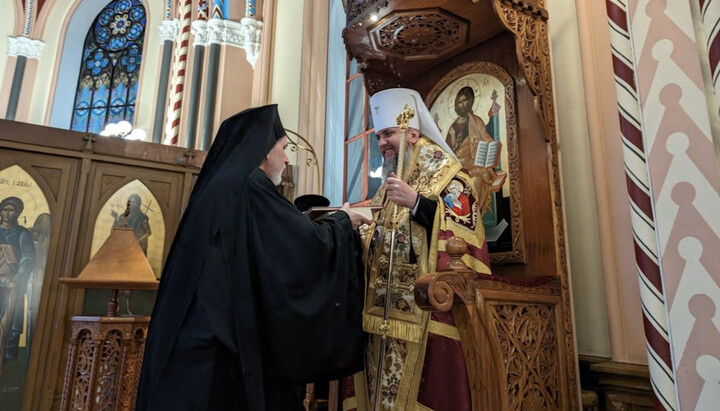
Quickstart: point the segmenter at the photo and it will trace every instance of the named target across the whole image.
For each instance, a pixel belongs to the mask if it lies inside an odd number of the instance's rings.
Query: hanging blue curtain
[[[116,123],[122,120],[133,122],[146,22],[146,10],[139,0],[113,0],[96,17],[86,36],[70,128],[73,130],[96,133],[102,131],[107,123]]]

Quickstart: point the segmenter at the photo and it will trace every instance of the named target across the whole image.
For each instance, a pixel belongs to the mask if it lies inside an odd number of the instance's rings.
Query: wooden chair
[[[333,380],[328,383],[328,392],[323,394],[322,397],[328,397],[326,398],[317,398],[316,385],[312,383],[307,384],[306,389],[306,396],[303,402],[306,411],[317,411],[322,410],[333,411],[337,411],[339,407],[339,384],[338,380]]]
[[[451,257],[450,263],[440,271],[424,275],[415,282],[415,302],[426,311],[452,311],[462,342],[470,383],[473,410],[566,410],[572,408],[574,392],[569,392],[568,375],[574,368],[575,359],[566,354],[566,339],[572,339],[572,332],[563,325],[560,282],[557,277],[539,277],[521,280],[474,274],[461,260],[467,249],[466,243],[460,238],[454,237],[448,240],[446,248]]]

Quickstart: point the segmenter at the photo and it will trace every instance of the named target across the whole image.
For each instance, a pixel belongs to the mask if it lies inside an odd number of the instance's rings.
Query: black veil
[[[338,213],[321,222],[312,222],[281,196],[268,177],[258,168],[267,154],[285,133],[275,104],[243,111],[223,122],[199,174],[166,261],[150,325],[137,400],[138,410],[158,410],[154,397],[168,382],[167,368],[180,356],[177,340],[179,333],[186,332],[196,307],[204,302],[212,316],[214,338],[238,362],[240,387],[209,387],[206,396],[222,398],[231,395],[227,390],[235,389],[250,410],[283,409],[273,405],[268,386],[280,381],[307,382],[350,375],[362,368],[362,273],[358,238],[345,213]],[[165,394],[171,398],[187,395],[178,383],[177,393]],[[205,395],[198,389],[197,396]]]

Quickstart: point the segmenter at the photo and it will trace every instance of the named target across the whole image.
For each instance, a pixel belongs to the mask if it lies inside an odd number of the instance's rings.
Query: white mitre
[[[406,104],[415,111],[415,115],[409,120],[409,127],[418,129],[422,135],[430,139],[457,160],[456,156],[445,140],[418,92],[414,90],[405,88],[391,88],[379,92],[370,97],[369,103],[375,130],[376,133],[384,129],[392,127],[398,127],[397,118],[402,112]]]

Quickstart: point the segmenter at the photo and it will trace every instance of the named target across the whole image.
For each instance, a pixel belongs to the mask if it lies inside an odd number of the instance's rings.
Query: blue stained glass
[[[72,121],[71,130],[83,130],[87,129],[88,115],[88,109],[78,109],[74,111],[74,116]]]
[[[346,144],[346,168],[347,172],[345,185],[346,189],[346,201],[353,203],[363,201],[364,159],[365,151],[362,137]]]
[[[133,1],[129,0],[120,0],[115,7],[116,12],[119,13],[123,13],[129,11],[133,4]]]
[[[109,58],[105,57],[104,53],[100,51],[96,51],[91,58],[87,60],[86,65],[87,70],[89,70],[93,76],[99,76],[103,71],[110,63]]]
[[[96,116],[105,114],[107,108],[103,105],[101,106],[96,106],[92,108],[91,112],[91,116]]]
[[[126,85],[121,82],[116,84],[115,84],[112,90],[112,96],[110,97],[111,101],[110,105],[115,106],[125,106],[127,101],[127,90]]]
[[[145,10],[141,7],[135,6],[130,10],[130,14],[129,14],[131,19],[136,22],[140,22],[144,24]]]
[[[124,37],[115,36],[110,39],[108,46],[109,49],[113,51],[117,51],[123,49],[127,43],[127,39]]]
[[[102,131],[107,123],[107,116],[106,114],[107,110],[103,106],[99,108],[93,108],[90,114],[90,120],[88,124],[88,130],[97,130]]]
[[[139,67],[141,60],[141,55],[140,51],[136,48],[132,48],[120,58],[120,64],[125,67],[127,72],[130,73],[135,72]]]
[[[127,32],[127,37],[132,40],[135,40],[141,37],[143,33],[144,27],[138,24],[133,24]]]
[[[119,14],[115,16],[113,23],[111,22],[110,26],[113,31],[113,34],[124,34],[131,23],[128,19],[128,14],[119,15]]]
[[[126,113],[125,106],[120,106],[122,107],[111,109],[108,114],[108,118],[107,122],[110,123],[117,123],[120,121],[125,120],[126,116]]]
[[[97,81],[96,84],[96,88],[94,96],[93,95],[94,106],[100,105],[105,106],[107,101],[109,97],[110,91],[109,84],[103,81]]]
[[[106,27],[102,27],[96,31],[96,38],[99,43],[107,43],[110,38],[111,33],[110,29]]]
[[[128,87],[127,100],[127,105],[129,106],[133,106],[134,108],[136,98],[137,96],[137,88],[134,83]]]
[[[92,89],[86,85],[77,91],[76,98],[75,109],[85,109],[89,108],[92,96]]]
[[[97,25],[103,26],[109,24],[112,20],[115,14],[115,13],[112,9],[106,8],[99,15],[97,21]]]
[[[125,105],[123,104],[125,100],[119,99],[117,99],[112,102],[110,107],[111,113],[112,114],[117,114],[123,112],[124,110]]]
[[[81,68],[76,93],[71,129],[99,133],[107,123],[125,120],[132,122],[134,117],[134,106],[137,94],[138,76],[141,63],[145,28],[147,15],[144,7],[140,0],[115,0],[110,2],[97,16],[87,33],[83,50]],[[93,111],[87,112],[91,106]]]

